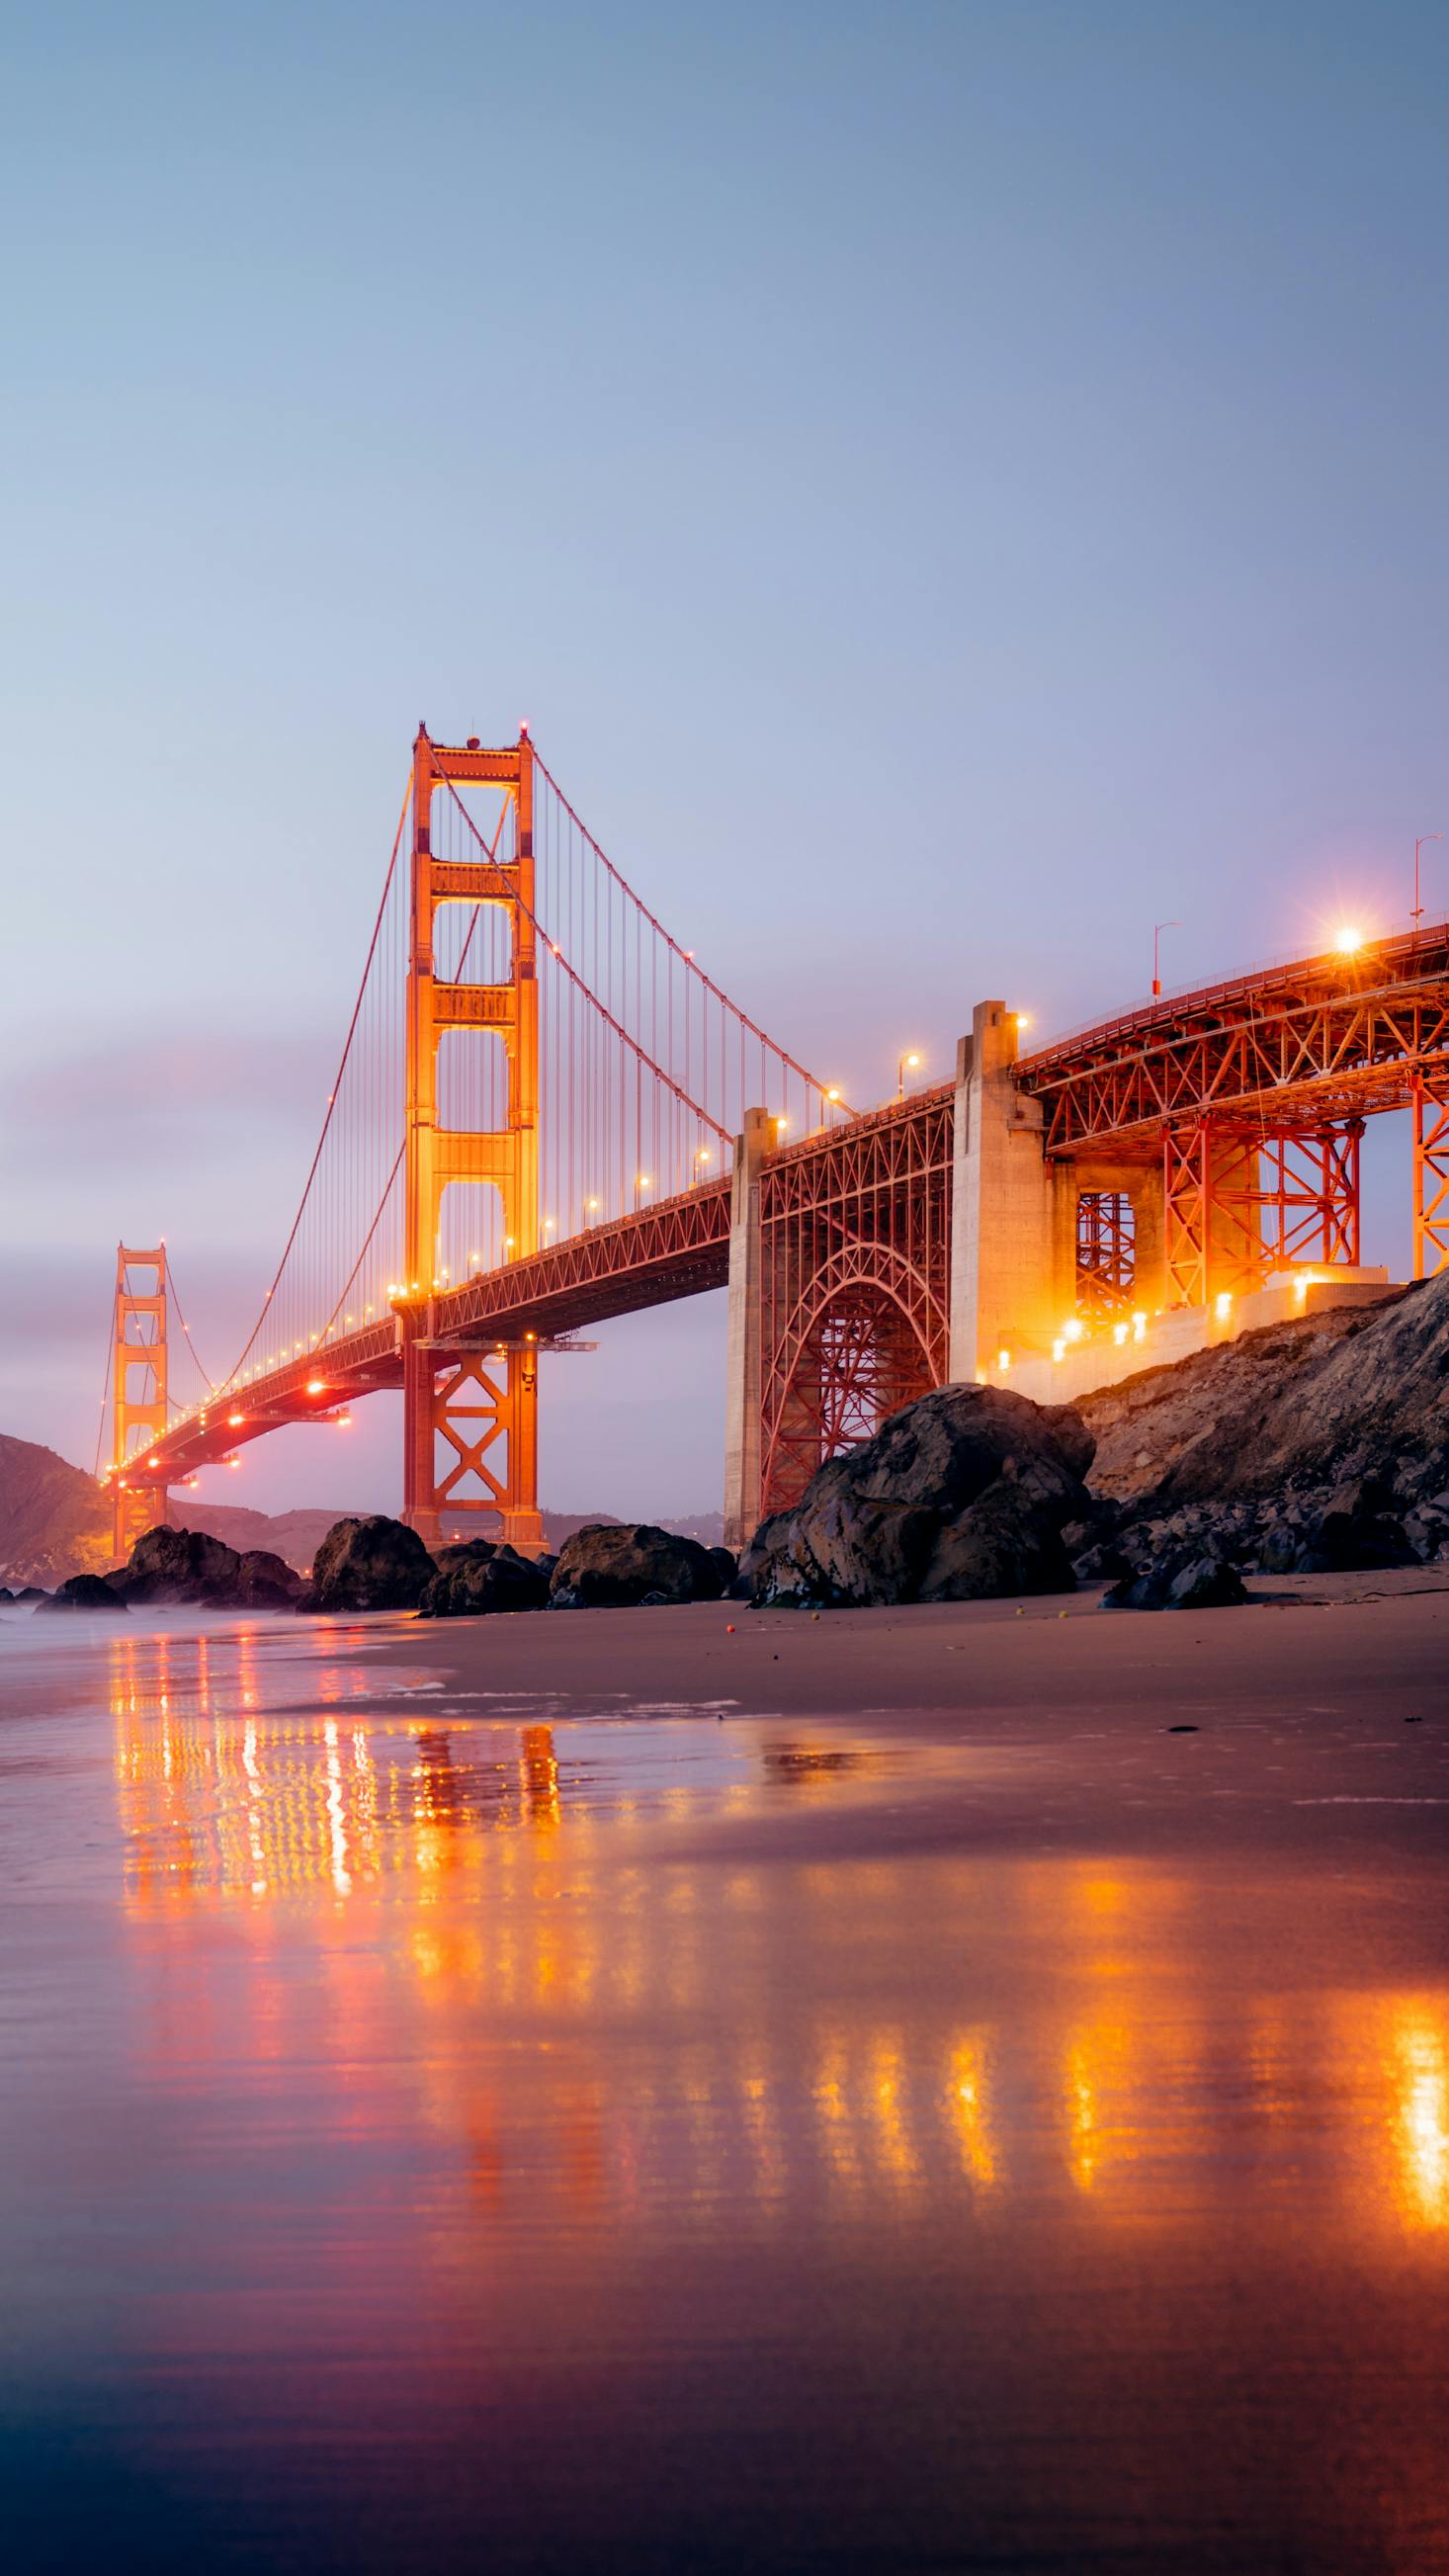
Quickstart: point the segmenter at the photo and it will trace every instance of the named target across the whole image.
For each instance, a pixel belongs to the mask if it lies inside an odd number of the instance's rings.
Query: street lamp
[[[1414,871],[1414,903],[1412,915],[1417,932],[1423,909],[1420,898],[1420,851],[1427,841],[1443,841],[1446,837],[1441,831],[1417,836],[1415,842]]]
[[[921,1055],[915,1051],[910,1051],[901,1055],[898,1061],[898,1075],[897,1100],[903,1100],[905,1093],[905,1077],[908,1070],[918,1069],[921,1063]]]
[[[1162,989],[1160,977],[1160,937],[1163,930],[1181,926],[1181,922],[1165,921],[1154,925],[1154,951],[1152,993],[1154,998],[1159,997]]]

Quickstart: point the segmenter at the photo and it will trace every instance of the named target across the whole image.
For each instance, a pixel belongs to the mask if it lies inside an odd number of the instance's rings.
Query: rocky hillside
[[[0,1434],[0,1585],[38,1584],[48,1588],[74,1573],[103,1571],[112,1561],[110,1510],[95,1479],[47,1448]]]
[[[1268,1495],[1295,1478],[1331,1476],[1449,1456],[1449,1273],[1366,1308],[1337,1308],[1242,1336],[1170,1367],[1153,1370],[1079,1400],[1078,1409],[1097,1443],[1089,1482],[1094,1491],[1123,1500],[1176,1504],[1231,1494]]]
[[[1286,1572],[1430,1562],[1449,1554],[1449,1274],[1400,1291],[1371,1308],[1339,1308],[1263,1330],[1083,1398],[1077,1408],[1097,1444],[1088,1482],[1097,1506],[1089,1544],[1076,1559],[1080,1573],[1118,1573],[1169,1547],[1207,1544],[1244,1566]]]

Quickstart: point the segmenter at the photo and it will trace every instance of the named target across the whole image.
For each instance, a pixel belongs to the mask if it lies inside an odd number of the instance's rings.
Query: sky
[[[1311,947],[1346,914],[1372,930],[1408,913],[1414,834],[1449,827],[1445,722],[1449,13],[1420,6],[1056,5],[514,6],[73,7],[9,15],[0,53],[0,182],[7,322],[0,429],[0,718],[7,752],[0,955],[0,1428],[92,1461],[117,1240],[167,1239],[195,1340],[214,1374],[243,1337],[296,1204],[356,984],[416,727],[506,741],[526,717],[555,776],[642,894],[744,1008],[863,1103],[888,1095],[903,1047],[943,1078],[978,998],[1006,996],[1046,1035],[1143,994],[1159,919],[1169,982]],[[718,1296],[600,1328],[595,1354],[545,1364],[540,1482],[553,1507],[682,1514],[719,1501],[724,1325]],[[350,1430],[281,1434],[208,1483],[229,1502],[395,1507],[400,1471],[395,1404],[378,1397]],[[1366,1253],[1403,1275],[1409,1238],[1403,1122],[1379,1121],[1367,1144]],[[1425,850],[1429,904],[1449,911],[1449,843]]]

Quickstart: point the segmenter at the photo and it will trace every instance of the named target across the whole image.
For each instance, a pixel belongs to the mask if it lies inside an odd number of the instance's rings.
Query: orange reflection
[[[254,2047],[273,2057],[308,2047],[323,2061],[353,2034],[342,2082],[408,2082],[433,2133],[457,2141],[478,2202],[509,2193],[522,2160],[572,2207],[646,2206],[662,2166],[685,2164],[701,2207],[738,2190],[765,2224],[825,2200],[834,2220],[866,2223],[885,2200],[896,2214],[1059,2186],[1083,2226],[1131,2208],[1169,2226],[1201,2225],[1247,2168],[1273,2169],[1297,2155],[1309,2100],[1335,2227],[1449,2229],[1449,2016],[1437,1994],[1309,1997],[1215,1967],[1213,1893],[1204,1880],[1130,1861],[823,1858],[812,1828],[769,1863],[732,1838],[735,1817],[781,1816],[782,1793],[859,1795],[872,1761],[836,1763],[763,1731],[728,1757],[707,1730],[715,1778],[695,1787],[705,1737],[680,1716],[677,1773],[648,1781],[669,1721],[592,1731],[581,1721],[469,1716],[370,1695],[367,1670],[335,1657],[286,1680],[253,1629],[205,1638],[125,1637],[110,1645],[115,1777],[130,1919],[166,1935],[152,1956],[205,1978],[208,1945],[187,1952],[182,1917],[224,1911],[239,1930]],[[212,2041],[187,1993],[157,2035],[194,2067]],[[319,1974],[277,1981],[268,1963],[295,1941],[312,1943]],[[1031,1957],[1030,2011],[1010,2009],[1003,1967]],[[507,2074],[526,2063],[537,2091],[520,2110]],[[236,2024],[217,2014],[216,2048],[235,2047]],[[514,2047],[503,2074],[480,2061]],[[697,1816],[718,1835],[678,1835]]]

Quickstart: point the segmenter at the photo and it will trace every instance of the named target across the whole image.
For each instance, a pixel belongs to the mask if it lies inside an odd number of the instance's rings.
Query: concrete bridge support
[[[732,1188],[727,1323],[724,1543],[737,1551],[753,1533],[761,1517],[763,1388],[762,1365],[763,1230],[761,1220],[759,1173],[761,1161],[775,1141],[775,1126],[764,1107],[746,1111],[744,1133],[736,1139]]]
[[[971,1034],[958,1047],[952,1201],[949,1374],[955,1382],[998,1373],[1001,1353],[1048,1348],[1075,1300],[1075,1184],[1044,1159],[1042,1106],[1017,1088],[1013,1073],[1018,1051],[1018,1021],[1003,1002],[991,999],[976,1006]]]

